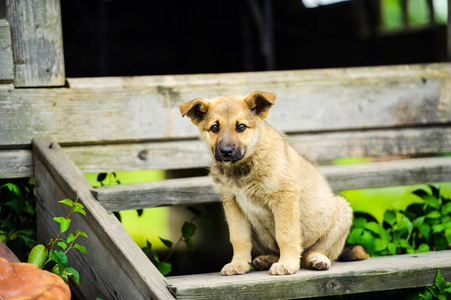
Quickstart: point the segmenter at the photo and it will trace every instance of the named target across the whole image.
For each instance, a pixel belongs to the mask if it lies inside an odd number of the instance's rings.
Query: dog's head
[[[261,137],[263,119],[267,117],[269,109],[275,102],[276,95],[269,93],[255,92],[247,96],[226,96],[208,100],[199,98],[185,103],[180,106],[182,116],[188,116],[195,125],[198,126],[202,136],[211,150],[213,155],[218,162],[227,163],[234,163],[241,160],[253,152]]]

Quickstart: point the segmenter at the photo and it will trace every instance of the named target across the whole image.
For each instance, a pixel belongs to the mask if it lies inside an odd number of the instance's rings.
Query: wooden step
[[[404,185],[423,183],[444,182],[451,181],[451,157],[434,157],[370,163],[354,165],[334,166],[326,166],[320,167],[320,171],[325,175],[334,191],[354,189]],[[188,205],[222,201],[216,190],[210,176],[176,179],[171,179],[158,182],[149,182],[136,184],[104,186],[94,188],[92,192],[98,201],[104,206],[107,211],[114,211],[147,208],[153,207],[179,205],[183,204]]]
[[[271,276],[265,271],[252,271],[248,274],[235,276],[221,276],[219,272],[206,274],[168,277],[169,289],[178,299],[278,299],[305,298],[360,293],[384,290],[390,290],[420,287],[434,284],[434,280],[439,268],[446,281],[451,281],[451,250],[445,251],[371,258],[365,261],[351,262],[333,262],[331,269],[327,271],[317,271],[302,269],[293,275],[285,276]]]

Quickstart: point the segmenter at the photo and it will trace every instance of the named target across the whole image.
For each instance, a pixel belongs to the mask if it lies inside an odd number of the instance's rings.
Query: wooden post
[[[91,193],[91,186],[81,172],[62,150],[56,140],[44,137],[35,137],[33,141],[33,152],[35,168],[38,226],[38,240],[46,244],[58,231],[59,225],[51,218],[67,214],[66,208],[57,201],[67,198],[74,200],[78,198],[85,208],[86,216],[74,213],[71,217],[71,228],[78,228],[87,233],[88,238],[80,241],[87,249],[86,254],[76,251],[68,253],[70,263],[80,274],[80,286],[74,285],[83,295],[87,299],[93,299],[99,297],[106,299],[175,299],[168,290],[166,280],[139,248],[117,219],[106,211]]]
[[[0,83],[11,82],[14,80],[13,62],[11,44],[10,26],[6,20],[0,18]],[[1,6],[0,9],[1,12]]]
[[[62,35],[61,13],[59,0],[6,0],[6,8],[7,18],[11,27],[11,31],[13,50],[13,55],[15,70],[15,76],[14,83],[16,87],[64,86],[65,82],[65,78]]]

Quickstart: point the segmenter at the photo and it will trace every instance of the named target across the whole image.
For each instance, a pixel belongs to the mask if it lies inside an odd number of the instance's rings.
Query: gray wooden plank
[[[335,131],[349,129],[403,127],[407,126],[451,124],[451,64],[445,64],[303,71],[286,71],[179,76],[158,76],[115,78],[69,79],[70,88],[54,89],[0,89],[0,147],[29,145],[33,135],[53,135],[63,144],[96,143],[100,141],[113,143],[173,139],[190,139],[198,137],[198,130],[187,118],[181,119],[178,107],[183,102],[199,97],[209,98],[226,94],[246,94],[257,89],[277,93],[278,99],[267,120],[280,130],[290,133],[302,132]]]
[[[395,155],[408,156],[429,155],[438,153],[451,152],[451,127],[422,127],[416,128],[336,132],[325,132],[306,134],[292,134],[287,137],[290,143],[302,153],[318,162],[327,161],[343,157],[391,156]],[[170,169],[203,168],[208,166],[211,158],[209,153],[204,143],[198,140],[169,141],[117,144],[66,146],[64,150],[75,164],[85,173],[127,171],[149,169]],[[0,150],[0,178],[12,178],[33,176],[33,166],[31,150],[9,149]]]
[[[33,87],[56,86],[64,86],[65,82],[61,17],[60,4],[59,0],[6,0],[7,6],[7,18],[11,27],[12,44],[13,44],[15,75],[14,83],[16,87]]]
[[[221,276],[219,272],[204,274],[184,276],[176,276],[167,278],[171,288],[178,299],[294,299],[360,293],[378,291],[420,287],[434,284],[435,277],[439,268],[446,281],[451,281],[451,251],[434,252],[373,258],[364,261],[352,262],[333,262],[331,268],[327,271],[317,271],[302,269],[293,275],[285,276],[272,276],[264,271],[253,271],[245,275],[229,276]]]
[[[58,233],[59,225],[51,219],[56,216],[63,216],[67,214],[67,207],[56,202],[66,198],[74,200],[77,196],[85,208],[86,216],[75,214],[71,215],[71,227],[80,229],[88,234],[88,239],[81,238],[80,242],[87,248],[87,255],[77,251],[72,251],[68,253],[70,263],[80,274],[80,280],[81,286],[73,285],[87,299],[93,299],[99,297],[106,299],[174,299],[167,288],[165,279],[140,249],[114,215],[108,213],[93,197],[90,191],[90,185],[79,170],[64,153],[54,138],[38,137],[33,140],[33,150],[36,167],[35,172],[38,202],[38,229],[40,242],[46,243]]]
[[[436,157],[371,163],[355,165],[335,166],[326,166],[320,167],[320,171],[325,175],[334,191],[414,184],[422,183],[445,182],[451,181],[451,157]],[[185,204],[196,204],[222,201],[219,195],[215,190],[212,179],[208,176],[191,178],[171,179],[159,182],[150,182],[126,185],[118,185],[97,187],[92,191],[97,200],[104,206],[107,211],[115,211]]]
[[[0,82],[9,82],[13,81],[14,77],[13,62],[12,45],[10,29],[9,23],[4,19],[0,19]]]

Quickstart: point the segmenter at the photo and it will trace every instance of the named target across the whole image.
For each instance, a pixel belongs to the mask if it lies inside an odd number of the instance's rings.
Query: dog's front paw
[[[270,267],[269,273],[272,275],[291,275],[295,273],[299,270],[300,266],[300,262],[296,260],[295,261],[281,262],[276,263],[272,264],[271,269]]]
[[[239,275],[247,273],[250,269],[250,264],[246,262],[242,263],[241,263],[232,262],[227,264],[222,268],[221,273],[221,275],[227,276],[234,275]]]

